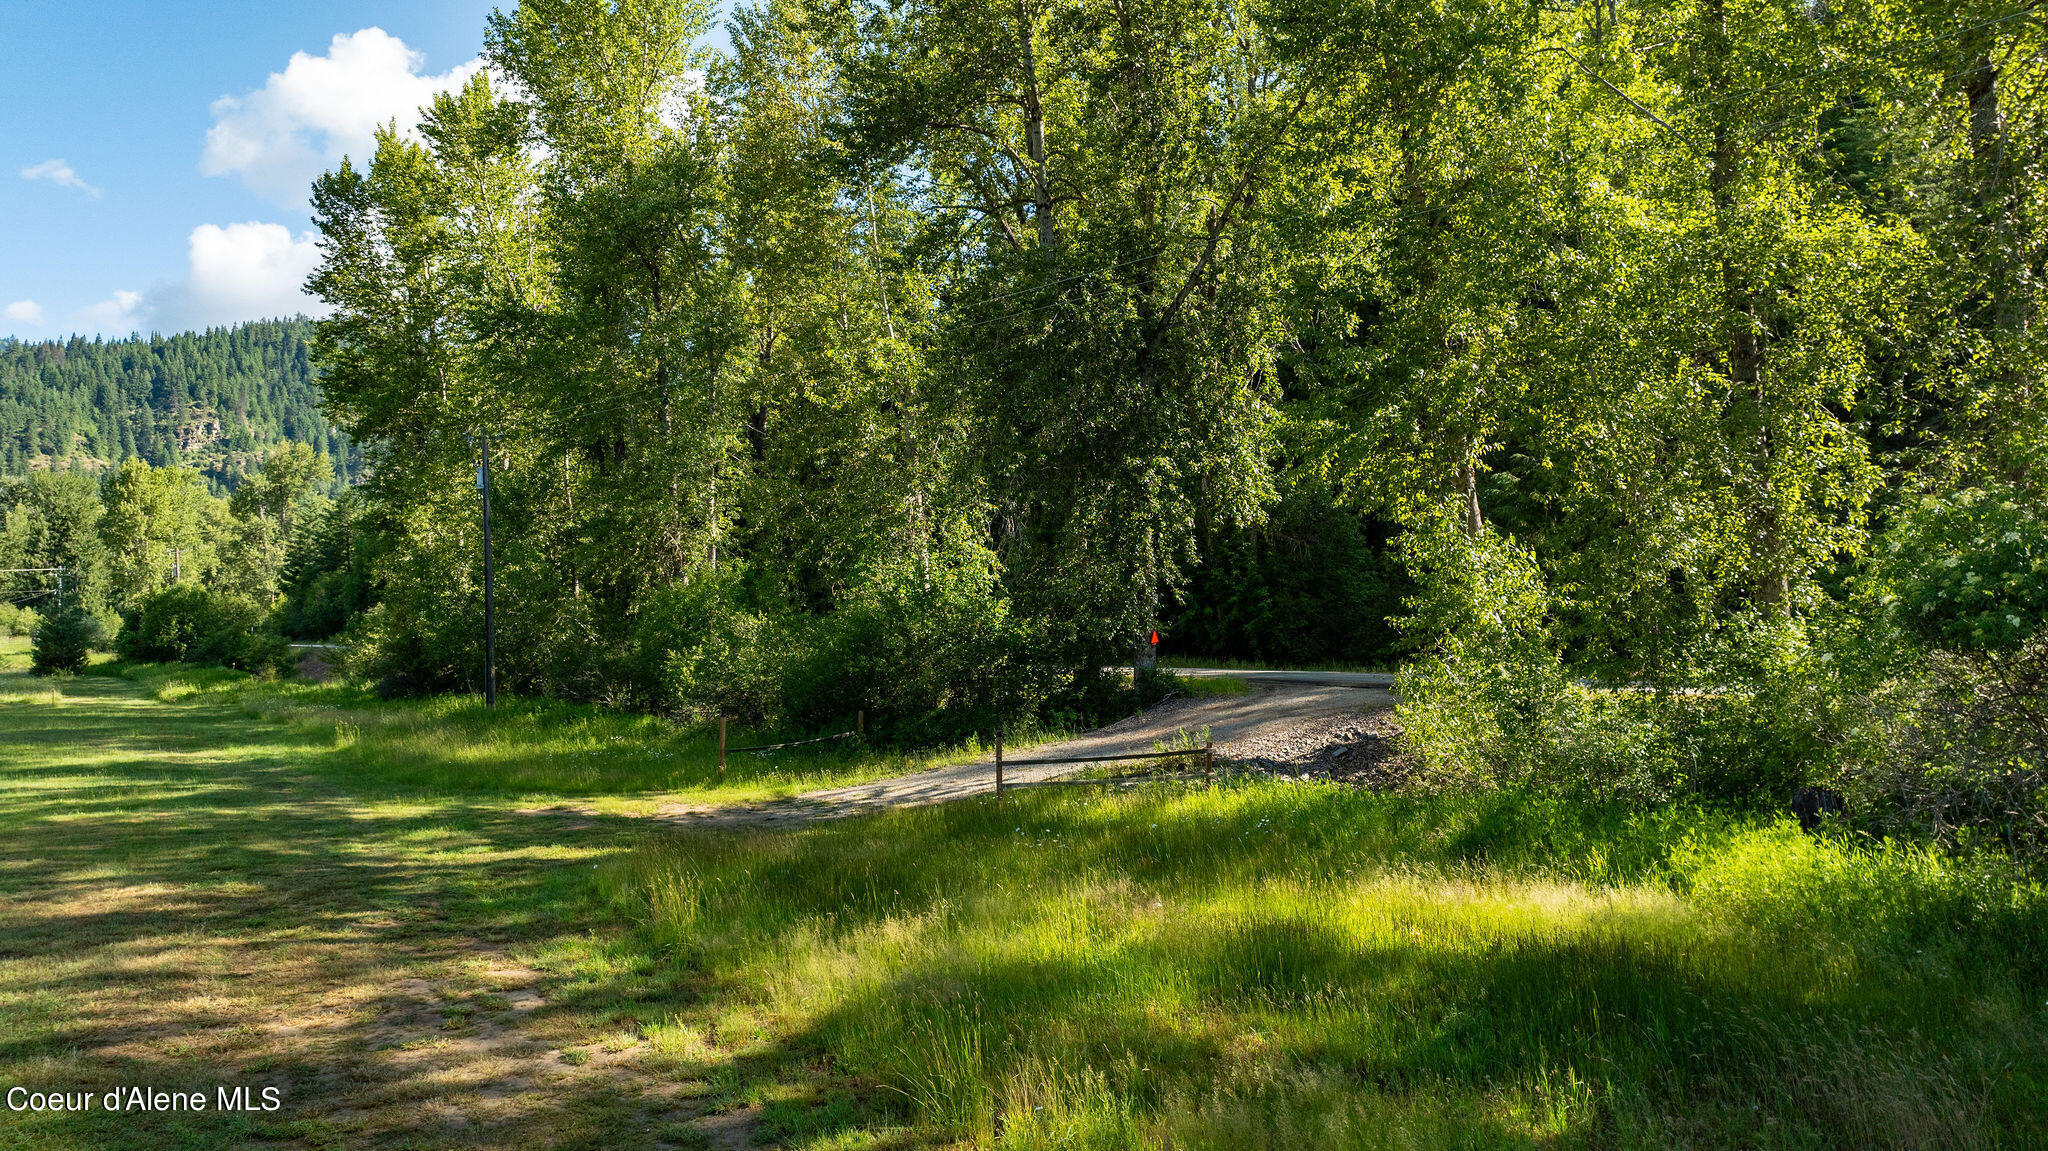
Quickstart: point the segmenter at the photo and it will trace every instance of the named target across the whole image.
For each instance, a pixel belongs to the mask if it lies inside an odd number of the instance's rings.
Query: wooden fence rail
[[[814,738],[727,749],[727,719],[721,716],[719,724],[717,779],[722,782],[725,772],[727,755],[748,752],[759,753],[864,736],[864,710],[856,713],[856,729]]]

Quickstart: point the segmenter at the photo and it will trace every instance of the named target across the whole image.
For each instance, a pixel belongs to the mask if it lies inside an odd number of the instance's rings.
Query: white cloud
[[[256,222],[221,225],[203,224],[191,231],[188,240],[189,271],[180,293],[184,322],[199,326],[297,314],[321,314],[325,309],[302,290],[305,281],[318,265],[321,257],[314,234],[307,232],[295,237],[284,225]]]
[[[94,198],[101,196],[101,191],[83,180],[64,159],[54,158],[20,169],[22,179],[33,181],[46,180],[58,186],[81,191]]]
[[[377,128],[395,118],[403,130],[418,123],[418,109],[442,91],[461,87],[484,65],[478,57],[437,76],[420,73],[425,57],[381,29],[373,27],[334,36],[325,56],[294,53],[284,70],[270,75],[264,87],[239,97],[223,97],[210,108],[215,121],[207,136],[200,169],[207,175],[237,174],[251,189],[292,207],[305,202],[311,180],[347,155],[361,164],[370,158]]]
[[[140,331],[151,309],[141,292],[117,289],[109,298],[88,306],[76,314],[74,323],[78,330],[116,336],[121,336]]]
[[[329,309],[302,290],[305,280],[321,261],[315,233],[294,234],[284,225],[252,221],[225,225],[201,224],[188,235],[188,266],[183,279],[158,283],[146,292],[122,290],[71,314],[67,324],[73,331],[115,337],[146,331],[179,331],[297,315],[322,316]],[[44,310],[32,300],[6,306],[4,318],[25,325],[41,325]]]
[[[0,316],[11,322],[31,326],[40,326],[46,316],[43,307],[34,300],[21,300],[7,304],[0,312]]]

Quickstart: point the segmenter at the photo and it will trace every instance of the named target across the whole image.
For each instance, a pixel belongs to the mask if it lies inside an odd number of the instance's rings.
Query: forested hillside
[[[158,466],[186,465],[200,472],[216,492],[223,492],[252,470],[265,451],[287,442],[304,442],[330,458],[341,485],[361,474],[360,455],[323,415],[308,346],[311,326],[303,321],[267,321],[196,333],[107,341],[77,337],[61,342],[0,341],[0,475],[78,468],[96,472],[134,457]]]

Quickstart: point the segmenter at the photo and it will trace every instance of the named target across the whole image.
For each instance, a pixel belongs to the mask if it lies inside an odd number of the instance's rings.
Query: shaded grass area
[[[901,1094],[925,1128],[974,1143],[1016,1147],[2004,1147],[2048,1145],[2048,980],[2042,968],[2048,898],[1997,862],[1813,841],[1790,827],[1700,812],[1584,812],[1531,797],[1401,798],[1314,787],[1251,785],[1214,791],[1157,788],[1135,795],[1026,794],[895,813],[793,835],[689,836],[648,847],[602,873],[619,912],[642,921],[633,941],[648,960],[701,977],[706,997],[655,1030],[659,1042],[686,1052],[743,1005],[790,1053]]]
[[[284,1105],[273,1113],[0,1113],[0,1146],[11,1148],[653,1148],[703,1145],[700,1116],[756,1103],[812,1113],[811,1099],[852,1098],[832,1077],[802,1067],[737,1074],[732,1033],[718,1074],[696,1075],[652,1048],[642,1031],[698,994],[687,974],[618,951],[618,922],[596,897],[597,868],[643,841],[640,823],[603,817],[549,818],[522,812],[518,797],[485,787],[454,794],[401,785],[404,773],[364,770],[357,743],[337,742],[332,723],[267,721],[225,677],[166,668],[41,681],[23,675],[18,651],[0,672],[0,1024],[0,1090],[201,1090],[277,1087]],[[889,1127],[864,1101],[852,1110],[868,1133]]]

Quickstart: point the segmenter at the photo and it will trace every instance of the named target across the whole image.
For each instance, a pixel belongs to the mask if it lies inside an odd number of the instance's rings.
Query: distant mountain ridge
[[[312,324],[298,319],[256,322],[203,331],[116,340],[76,337],[61,341],[0,340],[0,476],[45,469],[99,471],[132,457],[160,466],[178,464],[199,470],[217,492],[231,489],[272,448],[286,442],[304,442],[331,457],[339,485],[361,478],[361,454],[346,434],[330,425],[319,407],[319,389],[308,346]]]

